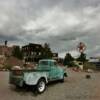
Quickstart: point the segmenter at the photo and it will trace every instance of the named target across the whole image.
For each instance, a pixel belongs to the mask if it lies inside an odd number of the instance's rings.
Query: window
[[[39,52],[39,55],[41,55],[41,52]]]
[[[57,63],[55,62],[50,62],[50,66],[57,66]]]
[[[34,55],[34,52],[31,52],[31,55]]]

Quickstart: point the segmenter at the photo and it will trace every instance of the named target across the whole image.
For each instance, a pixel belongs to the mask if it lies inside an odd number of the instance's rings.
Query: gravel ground
[[[32,93],[31,89],[24,89],[16,90],[15,87],[11,87],[8,82],[9,80],[9,72],[0,72],[0,100],[35,100],[33,99],[38,100],[100,100],[100,93],[99,95],[100,91],[99,92],[100,88],[100,72],[94,73],[89,73],[91,76],[91,79],[86,79],[85,77],[88,73],[82,72],[75,72],[69,69],[67,69],[69,77],[66,78],[64,83],[57,82],[49,84],[46,91],[42,94],[41,95],[37,95],[34,93]]]

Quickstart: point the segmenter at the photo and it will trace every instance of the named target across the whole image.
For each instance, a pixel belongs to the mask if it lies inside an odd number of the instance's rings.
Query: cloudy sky
[[[71,52],[75,57],[78,54],[76,50],[76,47],[80,41],[84,42],[85,43],[87,47],[86,52],[88,56],[91,56],[100,55],[100,5],[100,0],[0,0],[0,43],[2,44],[4,40],[8,40],[9,45],[13,44],[24,45],[30,43],[38,43],[42,44],[46,42],[49,43],[51,48],[52,48],[53,52],[58,52],[60,57],[61,56],[65,56],[66,51],[67,52]]]

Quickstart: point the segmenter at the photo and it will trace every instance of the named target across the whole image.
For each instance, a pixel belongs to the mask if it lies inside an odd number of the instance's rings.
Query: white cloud
[[[79,52],[75,50],[70,50],[72,51],[68,51],[60,53],[59,52],[59,57],[64,58],[66,54],[66,53],[70,53],[72,56],[72,57],[76,58],[81,54]]]
[[[69,52],[73,57],[77,58],[80,54],[78,51],[74,50],[73,50]]]
[[[86,6],[83,10],[83,13],[87,15],[87,16],[91,16],[91,15],[95,14],[95,12],[99,9],[94,7],[89,6],[87,8]]]
[[[26,23],[26,24],[22,26],[23,29],[27,31],[31,31],[35,32],[33,31],[43,28],[48,30],[45,30],[42,34],[48,36],[54,35],[54,36],[63,34],[62,31],[68,29],[66,30],[70,30],[76,26],[78,26],[80,23],[80,18],[79,20],[78,16],[74,15],[73,12],[67,12],[62,10],[62,9],[56,7],[52,9],[49,9],[49,11],[45,10],[41,15],[36,18],[38,19],[32,20],[32,19],[27,22]],[[41,33],[39,34],[41,35]]]
[[[7,15],[1,13],[0,16],[0,28],[3,28],[5,24],[6,24],[9,19]]]
[[[62,58],[64,58],[66,54],[66,52],[61,52],[63,53],[59,53],[59,57]]]

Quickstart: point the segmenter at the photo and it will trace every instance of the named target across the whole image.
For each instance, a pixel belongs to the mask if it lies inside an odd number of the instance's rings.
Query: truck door
[[[50,80],[55,79],[57,78],[57,74],[56,67],[57,67],[56,62],[50,62],[50,68],[51,66],[50,70],[49,75]]]

